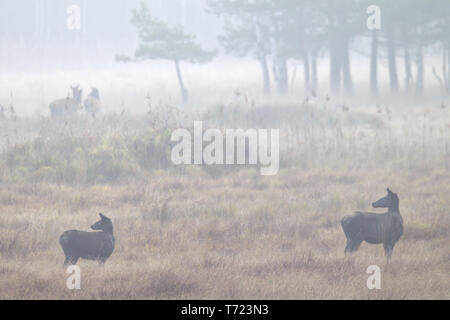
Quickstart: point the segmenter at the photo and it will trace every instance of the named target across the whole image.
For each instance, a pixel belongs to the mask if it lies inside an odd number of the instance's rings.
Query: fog
[[[21,71],[37,70],[42,71],[49,71],[54,69],[97,68],[114,66],[114,55],[123,52],[133,52],[137,44],[137,33],[131,22],[131,10],[138,7],[140,0],[120,1],[97,0],[91,1],[83,0],[63,0],[59,1],[45,0],[30,1],[24,0],[13,1],[0,1],[0,39],[2,48],[8,48],[0,53],[2,70]],[[189,1],[183,0],[157,1],[147,1],[152,15],[167,22],[172,25],[181,25],[187,32],[196,34],[200,42],[208,46],[217,46],[216,39],[221,27],[220,21],[214,16],[204,13],[206,0]],[[67,11],[71,5],[77,5],[81,10],[80,29],[70,29],[67,25],[67,20],[70,15]]]
[[[411,20],[394,25],[388,21],[401,18],[400,12],[394,18],[391,11],[398,9],[385,4],[381,11],[382,28],[377,38],[377,89],[376,100],[370,95],[374,41],[370,30],[365,29],[366,20],[370,15],[365,12],[367,6],[364,1],[349,1],[343,6],[326,6],[326,1],[315,4],[308,1],[279,3],[262,0],[260,9],[250,1],[244,1],[230,9],[223,5],[227,1],[187,0],[145,1],[150,15],[172,27],[180,27],[184,32],[195,36],[195,42],[204,50],[215,50],[215,57],[199,65],[181,61],[181,74],[190,99],[184,102],[184,108],[202,110],[213,105],[229,101],[235,90],[241,90],[259,102],[275,98],[302,100],[313,95],[324,98],[333,95],[337,104],[353,103],[358,104],[400,102],[414,104],[424,101],[410,99],[415,87],[431,103],[445,103],[448,93],[448,37],[445,32],[448,25],[447,2],[432,1],[431,9],[422,15],[417,13],[425,2],[418,1],[414,6],[404,7],[410,10]],[[179,104],[183,103],[173,62],[168,59],[147,59],[139,62],[123,63],[117,61],[117,55],[133,56],[140,44],[136,26],[131,23],[133,9],[138,9],[142,0],[110,1],[105,0],[85,1],[18,0],[13,2],[1,1],[0,6],[0,71],[0,105],[13,104],[18,115],[47,115],[50,101],[70,95],[70,85],[80,84],[87,94],[90,87],[97,87],[101,91],[105,112],[121,112],[125,107],[129,113],[141,113],[145,111],[145,101],[149,96],[155,101]],[[342,81],[333,74],[333,57],[341,55],[340,47],[348,51],[347,65],[342,64]],[[414,26],[415,20],[418,31],[408,46],[402,34],[404,28]],[[228,51],[219,38],[228,35],[230,22],[237,34],[230,33],[228,41],[232,48]],[[392,56],[388,29],[394,27],[396,56]],[[349,31],[345,27],[336,31],[320,29],[336,23],[348,23]],[[267,65],[267,78],[262,78],[261,61]],[[275,20],[277,16],[286,15],[285,27]],[[263,84],[271,86],[271,93],[263,95]],[[254,49],[251,36],[246,40],[249,31],[255,32]],[[70,11],[73,4],[80,9],[79,14]],[[396,59],[394,79],[392,72],[392,62]],[[244,44],[229,42],[234,37]],[[314,18],[303,16],[312,10]],[[342,22],[329,20],[333,15]],[[333,38],[342,39],[334,45]],[[400,95],[394,88],[400,86]],[[265,35],[267,25],[271,31]],[[410,55],[407,62],[405,52]],[[342,85],[342,92],[336,88]]]
[[[449,299],[448,254],[450,214],[450,0],[233,0],[0,0],[0,299]],[[64,264],[77,264],[82,272],[80,291],[70,287]],[[382,289],[370,290],[367,270],[380,265]]]

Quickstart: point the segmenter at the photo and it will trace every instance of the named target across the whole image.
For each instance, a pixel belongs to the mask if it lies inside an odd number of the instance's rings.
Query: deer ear
[[[100,218],[104,219],[106,217],[101,213],[99,213]]]

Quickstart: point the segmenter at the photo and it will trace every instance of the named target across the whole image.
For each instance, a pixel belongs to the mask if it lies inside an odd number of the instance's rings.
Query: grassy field
[[[50,120],[23,119],[4,121],[1,127],[0,186],[0,299],[362,299],[450,299],[450,214],[450,111],[437,107],[425,114],[422,109],[361,109],[345,112],[339,108],[295,106],[250,108],[226,106],[211,110],[203,118],[212,125],[233,128],[238,125],[281,128],[281,167],[278,175],[263,177],[256,168],[232,169],[195,167],[174,168],[167,159],[169,152],[168,133],[176,124],[165,123],[161,129],[145,119],[104,117],[98,120],[65,122],[58,123]],[[340,225],[341,217],[356,210],[372,210],[369,204],[385,195],[387,186],[400,196],[400,210],[404,220],[404,234],[395,248],[391,262],[387,266],[382,246],[363,244],[355,255],[344,256],[345,237]],[[80,259],[81,290],[67,290],[63,253],[58,242],[59,234],[68,229],[86,230],[97,220],[99,211],[113,219],[116,249],[104,266]],[[366,268],[375,264],[381,267],[381,290],[368,290]]]

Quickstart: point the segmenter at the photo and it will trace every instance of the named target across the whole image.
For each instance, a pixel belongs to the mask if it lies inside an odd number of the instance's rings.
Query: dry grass
[[[4,180],[0,185],[0,299],[313,299],[450,299],[450,255],[448,249],[450,242],[450,187],[448,118],[438,114],[435,123],[424,122],[423,117],[415,122],[390,123],[389,127],[378,126],[366,129],[365,117],[358,128],[333,126],[325,133],[320,126],[296,128],[284,142],[283,152],[293,152],[283,159],[279,175],[268,177],[260,176],[258,171],[250,168],[214,176],[195,166],[178,173],[170,170],[140,171],[141,177],[104,184],[72,184],[23,178],[15,179],[6,165],[2,168]],[[383,195],[387,186],[399,194],[401,211],[405,226],[404,234],[395,248],[391,263],[387,267],[382,246],[364,244],[354,256],[344,256],[345,238],[340,226],[340,217],[355,210],[370,210],[369,204]],[[81,290],[66,290],[67,275],[62,265],[64,258],[57,239],[64,230],[75,228],[85,230],[98,219],[97,212],[102,212],[113,219],[117,247],[105,266],[83,260],[78,263],[82,271]],[[369,291],[366,286],[366,268],[374,263],[382,268],[382,289]],[[12,127],[7,133],[18,140],[15,145],[35,139]],[[2,140],[3,153],[11,150],[10,141]],[[349,123],[357,123],[356,114],[350,113]],[[124,129],[119,127],[117,135],[125,135]],[[33,169],[40,158],[27,167]],[[430,134],[427,128],[438,128]],[[51,131],[44,136],[51,140]]]
[[[43,184],[23,184],[0,187],[0,275],[0,298],[39,299],[57,298],[72,299],[339,299],[448,299],[450,285],[449,216],[446,210],[450,205],[449,172],[430,170],[421,177],[409,175],[408,170],[389,172],[378,170],[370,172],[356,170],[346,174],[353,182],[339,183],[340,172],[325,173],[288,169],[273,177],[262,177],[252,170],[238,172],[219,179],[161,176],[144,183],[116,186],[97,186],[77,188]],[[396,246],[391,264],[387,269],[382,247],[364,244],[354,256],[344,257],[345,238],[339,223],[339,218],[355,209],[369,209],[361,203],[370,203],[376,195],[381,196],[387,183],[400,195],[405,227],[404,236]],[[82,272],[82,290],[71,291],[65,288],[66,274],[62,266],[63,254],[57,240],[60,234],[68,228],[85,229],[97,219],[96,213],[101,211],[113,218],[117,243],[116,250],[104,267],[88,261],[79,262]],[[377,263],[382,269],[382,290],[370,291],[366,288],[366,267]],[[433,174],[442,177],[441,184],[432,180]],[[168,194],[174,195],[164,206]],[[325,179],[314,179],[319,174]]]

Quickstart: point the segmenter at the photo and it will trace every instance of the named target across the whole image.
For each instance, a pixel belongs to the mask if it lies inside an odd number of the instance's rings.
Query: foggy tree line
[[[318,58],[327,56],[329,60],[329,90],[332,95],[346,94],[350,96],[353,92],[353,82],[351,70],[351,51],[356,50],[367,56],[370,64],[370,90],[373,97],[378,97],[378,71],[380,62],[386,61],[389,73],[390,92],[396,95],[401,89],[398,71],[398,63],[404,63],[405,75],[403,89],[406,93],[414,93],[417,98],[422,98],[424,91],[425,55],[432,54],[441,56],[441,66],[432,70],[433,75],[440,84],[443,93],[450,94],[450,1],[442,0],[349,0],[343,1],[325,0],[208,0],[208,11],[224,20],[224,31],[220,38],[220,42],[226,53],[240,57],[249,56],[255,59],[260,65],[264,92],[268,95],[275,89],[280,94],[285,95],[290,89],[288,61],[293,60],[303,63],[305,92],[309,94],[317,91],[318,81],[317,62]],[[381,30],[369,30],[366,25],[368,15],[366,11],[370,5],[378,5],[381,10]]]
[[[210,36],[219,32],[218,43],[225,54],[241,58],[252,58],[260,66],[262,87],[266,95],[277,93],[284,96],[296,88],[297,69],[301,69],[305,93],[310,95],[320,91],[336,95],[343,94],[350,95],[355,91],[352,70],[355,55],[365,56],[370,70],[368,80],[372,97],[378,98],[380,78],[380,65],[387,65],[390,90],[393,94],[404,93],[419,98],[423,97],[426,78],[439,83],[443,94],[450,94],[450,1],[446,0],[204,0],[195,1],[179,0],[168,1],[157,0],[147,1],[152,19],[148,19],[147,30],[159,25],[159,32],[153,33],[153,44],[165,42],[166,47],[175,49],[159,55],[150,54],[151,50],[142,50],[143,45],[150,49],[141,36],[138,40],[139,59],[168,59],[174,62],[183,97],[188,98],[179,62],[206,62],[211,60],[213,51],[204,50],[201,45],[211,46]],[[138,11],[141,0],[122,2],[75,0],[63,0],[56,2],[48,0],[18,0],[13,3],[0,3],[0,12],[4,18],[0,20],[0,43],[4,49],[0,55],[3,64],[16,63],[25,65],[26,61],[35,61],[39,66],[48,61],[64,67],[71,63],[89,65],[113,60],[111,55],[126,53],[137,44],[132,35],[140,27],[130,19]],[[70,4],[76,4],[83,8],[83,25],[80,31],[75,32],[65,29],[66,7]],[[365,24],[368,17],[366,10],[369,5],[378,5],[381,10],[381,30],[369,30]],[[317,88],[323,79],[319,79],[318,60],[329,60],[328,88]],[[425,59],[432,56],[440,59],[432,64],[425,64]],[[205,11],[211,20],[198,14]],[[173,35],[168,43],[167,34]],[[180,52],[188,48],[191,53]]]
[[[351,64],[353,51],[366,56],[370,67],[369,81],[371,97],[377,99],[379,95],[379,63],[387,64],[390,90],[393,95],[399,93],[401,88],[408,95],[413,93],[416,99],[423,99],[425,83],[425,69],[424,58],[428,55],[441,55],[440,67],[429,70],[440,84],[443,95],[450,93],[450,2],[446,0],[352,0],[339,1],[331,0],[207,0],[206,12],[223,20],[223,31],[217,39],[227,55],[253,58],[260,66],[264,93],[268,96],[274,92],[283,96],[293,90],[297,69],[289,70],[291,61],[302,64],[305,95],[317,95],[319,81],[318,59],[325,57],[329,60],[329,87],[325,90],[334,96],[352,96],[354,89]],[[195,36],[183,33],[183,29],[172,29],[164,22],[153,18],[143,2],[139,10],[132,11],[135,18],[131,21],[139,31],[140,44],[134,59],[167,59],[175,62],[177,74],[183,99],[187,100],[187,92],[180,72],[179,61],[202,63],[212,60],[213,53],[202,49],[195,41]],[[369,17],[368,7],[374,5],[380,9],[381,27],[374,29],[368,28],[366,23]],[[398,71],[400,62],[404,64],[404,77],[402,86]],[[137,22],[139,16],[146,18]]]

